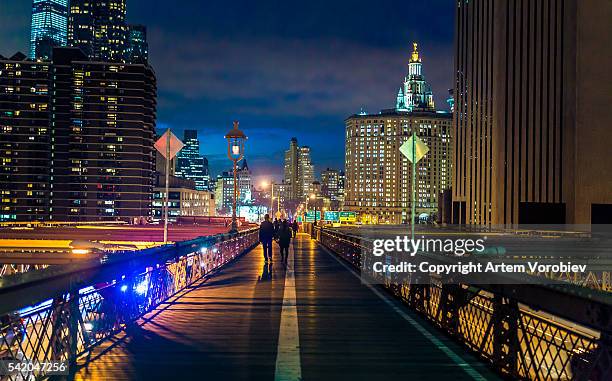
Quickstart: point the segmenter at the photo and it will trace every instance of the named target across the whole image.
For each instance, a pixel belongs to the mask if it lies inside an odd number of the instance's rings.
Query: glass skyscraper
[[[128,62],[133,63],[143,63],[143,64],[148,62],[148,46],[146,34],[146,27],[142,25],[129,25],[129,29],[128,58]]]
[[[29,53],[30,58],[49,60],[51,56],[52,46],[66,46],[67,40],[68,0],[33,0],[31,26],[31,33]]]
[[[208,160],[200,154],[200,146],[196,130],[185,130],[183,142],[185,145],[183,149],[178,153],[177,158],[176,170],[175,174],[177,177],[181,177],[193,180],[196,185],[196,190],[208,190],[210,178],[208,168]]]

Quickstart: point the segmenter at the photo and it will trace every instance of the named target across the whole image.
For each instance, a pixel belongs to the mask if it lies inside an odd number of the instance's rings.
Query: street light
[[[274,188],[274,184],[273,180],[270,184],[271,188],[270,207],[270,213],[273,217],[274,215],[273,209],[274,191],[273,193]],[[267,188],[269,182],[265,181],[261,183],[263,188]],[[279,204],[277,209],[280,210],[280,198],[278,202]]]
[[[314,226],[317,226],[317,213],[316,202],[314,205]],[[316,195],[313,193],[309,196],[310,200],[314,200],[316,199]]]
[[[237,170],[237,164],[244,156],[244,145],[247,137],[243,132],[238,129],[239,121],[233,121],[233,129],[224,136],[228,142],[228,149],[227,153],[228,157],[233,163],[234,189],[234,195],[233,202],[231,232],[237,232],[238,230],[236,215],[238,193]]]

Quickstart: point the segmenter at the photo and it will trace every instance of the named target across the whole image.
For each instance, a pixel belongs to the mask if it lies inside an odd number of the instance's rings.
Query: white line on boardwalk
[[[400,308],[388,297],[384,295],[377,289],[367,282],[363,282],[370,290],[380,298],[419,332],[443,352],[471,377],[475,380],[482,381],[486,381],[486,378],[484,377],[474,368],[440,340],[431,333],[424,327]],[[362,278],[351,268],[334,254],[321,244],[318,246],[355,276],[360,279]]]
[[[281,381],[296,380],[301,380],[301,369],[298,319],[297,310],[294,265],[294,253],[293,246],[291,244],[289,252],[286,268],[283,302],[280,323],[275,374],[275,380]]]

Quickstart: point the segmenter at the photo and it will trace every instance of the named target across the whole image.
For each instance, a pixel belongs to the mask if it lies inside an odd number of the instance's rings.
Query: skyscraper
[[[29,53],[29,58],[36,59],[49,60],[51,57],[52,48],[56,46],[66,46],[67,42],[68,1],[69,0],[33,0],[32,7],[31,30]]]
[[[200,154],[200,145],[196,130],[185,130],[183,142],[185,145],[182,150],[178,153],[177,157],[176,170],[175,174],[177,177],[181,177],[193,180],[196,185],[196,190],[208,190],[210,179],[207,159]]]
[[[0,93],[0,124],[2,131],[0,138],[2,169],[0,173],[1,219],[18,221],[39,219],[65,221],[106,220],[129,219],[150,216],[154,176],[154,143],[156,99],[156,81],[152,69],[146,65],[132,65],[92,62],[77,48],[53,48],[53,61],[44,63],[26,60],[24,55],[16,55],[9,60],[0,59],[0,87],[6,86],[7,92]]]
[[[369,223],[406,223],[410,220],[412,179],[412,165],[399,151],[400,146],[415,132],[431,150],[417,165],[417,189],[416,212],[420,218],[431,219],[438,213],[438,194],[451,186],[452,130],[452,117],[450,113],[436,112],[433,106],[432,94],[422,75],[422,65],[420,56],[414,44],[409,64],[409,74],[406,78],[395,108],[382,111],[376,114],[361,112],[346,119],[345,152],[345,209],[358,212],[362,221]]]
[[[127,55],[129,63],[143,63],[143,64],[148,62],[148,45],[147,40],[146,27],[142,25],[129,25],[128,28],[129,28],[128,49]]]
[[[314,166],[312,163],[311,154],[311,150],[309,146],[302,146],[299,151],[300,155],[299,157],[298,174],[298,179],[299,189],[301,190],[301,194],[298,194],[298,199],[299,197],[303,198],[308,196],[310,192],[309,190],[312,184],[315,180],[314,175]]]
[[[51,79],[50,74],[51,68],[49,62],[40,62],[24,61],[24,54],[17,54],[7,60],[0,60],[0,210],[0,221],[30,221],[47,219],[49,215],[50,179],[51,174],[49,169],[51,136],[49,121]]]
[[[80,48],[91,60],[109,62],[126,62],[128,58],[128,27],[126,23],[126,0],[93,1],[89,0],[71,0],[70,5],[68,29],[68,45]]]
[[[295,137],[290,140],[289,150],[285,151],[284,170],[284,184],[286,184],[286,199],[290,200],[294,200],[298,199],[298,194],[301,194],[298,184],[299,150],[297,139]]]
[[[287,188],[286,199],[290,201],[302,199],[308,195],[310,186],[314,180],[314,167],[311,158],[310,147],[306,146],[300,147],[296,138],[291,138],[289,149],[285,151],[284,174],[284,182]]]
[[[609,144],[612,96],[610,91],[612,58],[609,41],[612,30],[609,16],[612,12],[612,3],[586,0],[530,0],[516,1],[460,0],[456,2],[455,91],[455,170],[453,180],[453,221],[457,223],[483,224],[558,223],[612,223],[612,169]]]

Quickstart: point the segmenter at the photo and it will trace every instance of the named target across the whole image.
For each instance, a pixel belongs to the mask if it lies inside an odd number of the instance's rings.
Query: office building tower
[[[70,0],[68,31],[68,45],[79,48],[93,61],[116,62],[127,62],[129,30],[126,21],[126,0],[93,1],[89,0]]]
[[[612,3],[599,1],[559,0],[542,1],[534,0],[512,1],[461,0],[456,2],[455,91],[455,171],[453,179],[453,222],[473,224],[570,223],[582,224],[612,222],[612,169],[608,139],[612,122],[610,85],[612,60],[609,44],[612,27],[609,17],[612,12]]]
[[[196,130],[185,130],[183,142],[185,147],[178,153],[176,161],[176,169],[175,174],[177,177],[181,177],[193,180],[195,183],[197,190],[208,190],[210,178],[208,168],[208,160],[200,154],[200,145]]]
[[[441,191],[451,186],[452,160],[452,114],[434,110],[428,85],[422,77],[422,61],[414,44],[409,66],[409,74],[404,84],[403,103],[398,103],[394,109],[384,110],[376,114],[359,113],[346,118],[345,153],[345,180],[344,209],[357,212],[364,223],[389,223],[396,224],[407,223],[411,220],[412,164],[399,150],[400,146],[407,141],[414,132],[429,147],[429,152],[417,163],[417,179],[416,218],[426,220],[434,219],[438,211],[438,196]]]
[[[155,159],[153,146],[155,129],[156,85],[154,73],[149,66],[92,62],[77,48],[53,48],[53,62],[41,63],[15,56],[8,60],[0,60],[1,73],[0,83],[7,83],[0,89],[0,124],[3,131],[16,131],[14,135],[2,134],[0,144],[3,148],[2,193],[9,191],[11,197],[2,198],[3,218],[16,221],[38,219],[64,221],[110,220],[128,220],[150,216],[154,179]],[[25,95],[29,102],[23,103]]]
[[[287,187],[286,199],[290,201],[297,200],[301,200],[309,194],[309,188],[314,180],[314,167],[312,163],[310,147],[306,146],[299,146],[296,138],[291,138],[289,149],[285,151],[284,174],[284,183]]]
[[[147,40],[146,27],[142,25],[128,25],[129,32],[128,45],[128,50],[127,55],[129,63],[137,63],[146,64],[148,61],[148,45]]]
[[[30,38],[29,57],[33,59],[50,60],[53,47],[57,47],[66,46],[67,42],[68,1],[69,0],[33,0],[32,5],[31,32]]]

